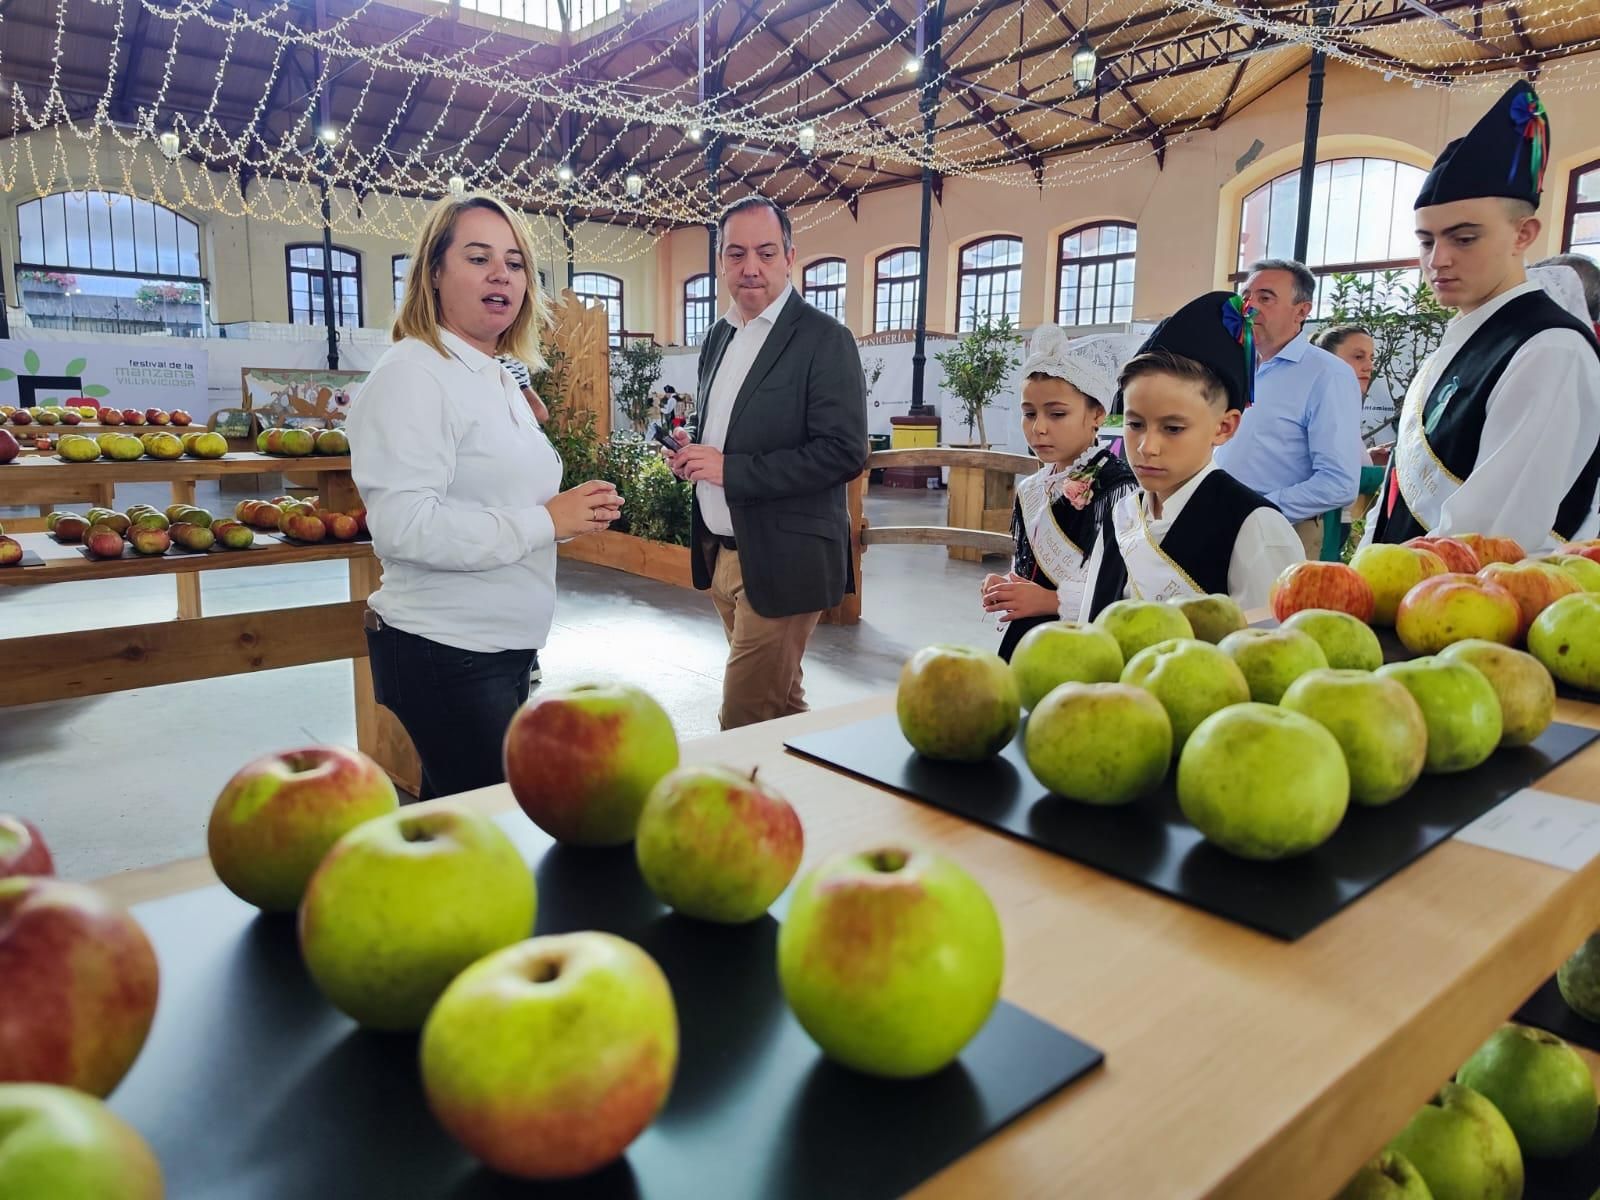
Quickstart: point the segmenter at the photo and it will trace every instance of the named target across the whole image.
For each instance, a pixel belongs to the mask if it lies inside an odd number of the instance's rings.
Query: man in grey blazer
[[[720,725],[726,730],[806,710],[800,660],[821,614],[854,589],[845,485],[864,469],[868,448],[865,382],[854,337],[847,328],[805,302],[790,283],[795,256],[791,223],[781,207],[763,196],[750,196],[727,209],[718,225],[718,277],[735,302],[705,335],[699,358],[700,415],[694,436],[677,431],[682,448],[669,459],[677,476],[695,482],[692,559],[695,587],[710,590],[729,642]]]

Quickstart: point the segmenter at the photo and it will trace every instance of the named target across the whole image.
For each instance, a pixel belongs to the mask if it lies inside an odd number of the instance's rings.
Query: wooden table
[[[1331,1196],[1600,922],[1600,860],[1574,873],[1450,840],[1296,943],[1278,941],[785,753],[785,738],[882,715],[893,703],[885,697],[702,739],[685,747],[685,760],[754,768],[795,803],[807,828],[805,870],[833,851],[916,840],[956,858],[987,887],[1003,918],[1007,943],[1006,998],[1104,1049],[1107,1063],[924,1185],[918,1196],[1172,1200],[1182,1197],[1312,1198]],[[199,859],[109,878],[100,886],[128,904],[214,883],[207,861]],[[1542,787],[1600,802],[1600,743],[1547,776]],[[497,786],[457,798],[486,813],[511,806],[508,789]],[[1562,702],[1560,719],[1600,727],[1600,708]]]

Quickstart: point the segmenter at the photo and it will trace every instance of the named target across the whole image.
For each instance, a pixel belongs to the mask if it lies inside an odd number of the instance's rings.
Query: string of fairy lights
[[[948,19],[932,56],[918,55],[918,14],[909,21],[886,0],[828,0],[791,21],[776,4],[747,12],[733,0],[706,0],[706,28],[737,28],[700,63],[700,30],[693,21],[667,26],[647,7],[629,6],[598,31],[579,31],[568,58],[548,67],[550,41],[517,22],[454,22],[445,6],[394,32],[391,10],[365,0],[320,28],[301,28],[288,0],[250,11],[204,0],[116,3],[102,71],[80,62],[67,75],[65,45],[79,0],[56,0],[48,83],[7,81],[5,15],[0,12],[0,96],[19,135],[0,143],[0,189],[44,194],[69,188],[133,194],[186,210],[318,226],[326,186],[332,226],[409,240],[427,198],[484,186],[531,213],[607,215],[583,230],[584,259],[617,263],[648,252],[667,227],[711,221],[719,204],[707,184],[708,151],[719,148],[723,196],[757,188],[793,207],[800,229],[836,217],[842,206],[812,202],[846,198],[889,172],[911,177],[924,168],[1004,186],[1056,189],[1104,177],[1143,161],[1223,111],[1256,57],[1318,48],[1330,59],[1425,87],[1504,86],[1492,72],[1523,68],[1535,43],[1575,56],[1600,46],[1592,33],[1593,0],[1487,0],[1460,25],[1393,0],[1368,0],[1365,20],[1317,25],[1314,1],[1267,9],[1214,0],[1088,0],[1084,5],[976,2]],[[134,23],[148,27],[145,54],[160,54],[160,80],[130,116],[120,105]],[[1250,34],[1249,48],[1200,70],[1173,48],[1223,26]],[[1600,73],[1574,56],[1543,64],[1543,92],[1592,92]],[[542,257],[564,257],[566,229],[559,216],[533,222]],[[923,102],[928,89],[938,96],[936,131],[925,136]],[[214,76],[202,91],[190,60],[215,58]],[[720,80],[720,93],[705,99],[702,80]],[[294,118],[274,133],[268,118]]]

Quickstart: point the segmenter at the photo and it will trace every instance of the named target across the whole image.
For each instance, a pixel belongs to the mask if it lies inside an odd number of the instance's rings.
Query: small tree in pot
[[[628,342],[619,350],[611,351],[611,369],[613,392],[618,409],[636,432],[643,433],[654,412],[652,389],[659,378],[663,352],[651,339],[640,338]]]
[[[988,445],[984,423],[984,412],[1000,393],[1010,372],[1020,365],[1020,358],[1012,350],[1021,340],[1008,315],[1002,315],[998,321],[985,317],[977,320],[974,329],[952,348],[935,356],[945,371],[945,387],[960,400],[962,417],[969,432],[976,426],[978,443],[982,448]]]

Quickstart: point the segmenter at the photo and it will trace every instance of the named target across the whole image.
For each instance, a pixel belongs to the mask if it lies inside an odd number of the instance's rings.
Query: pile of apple
[[[0,421],[7,421],[14,426],[72,426],[95,418],[96,408],[90,407],[49,405],[31,408],[8,406],[0,406]]]
[[[127,425],[136,426],[172,426],[181,427],[191,425],[193,418],[189,413],[180,409],[169,412],[153,407],[141,412],[135,409],[118,410],[110,407],[101,407],[94,412],[94,418],[99,424],[107,426]]]
[[[300,428],[269,428],[261,431],[257,438],[257,451],[269,455],[287,457],[305,457],[313,454],[334,456],[349,454],[349,443],[345,431],[338,429],[326,429],[319,431]]]
[[[14,1200],[63,1200],[68,1197],[93,1197],[97,1200],[161,1200],[164,1185],[157,1160],[141,1136],[102,1103],[125,1075],[142,1049],[155,1013],[159,988],[158,960],[143,930],[128,912],[92,889],[56,879],[51,855],[38,829],[26,820],[0,815],[0,1056],[0,1195]]]
[[[1597,1126],[1597,1094],[1591,1073],[1583,1058],[1558,1037],[1537,1029],[1507,1023],[1494,1033],[1378,1157],[1364,1167],[1341,1192],[1337,1200],[1518,1200],[1524,1195],[1525,1159],[1564,1159],[1588,1148]]]
[[[215,545],[229,550],[248,549],[253,543],[253,532],[236,521],[216,521],[208,510],[177,502],[162,512],[147,504],[134,504],[123,513],[97,507],[82,515],[59,511],[48,514],[45,526],[58,542],[70,544],[82,543],[93,558],[121,558],[124,542],[140,554],[153,556],[165,553],[173,544],[190,551],[206,551]]]
[[[278,532],[297,541],[314,543],[329,539],[337,541],[351,541],[368,533],[365,507],[343,512],[323,508],[318,497],[313,496],[302,499],[281,495],[269,501],[254,499],[240,501],[235,507],[235,519],[250,527]]]

